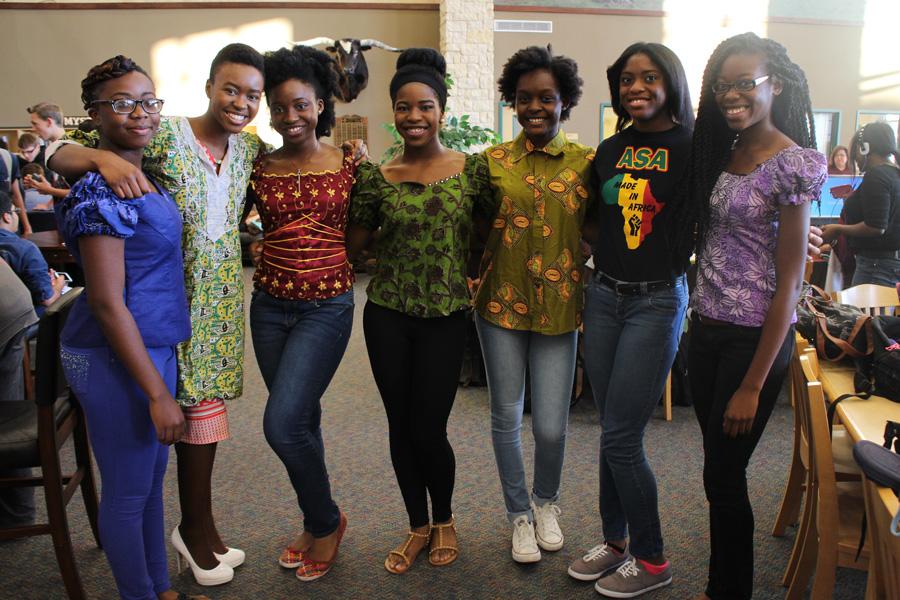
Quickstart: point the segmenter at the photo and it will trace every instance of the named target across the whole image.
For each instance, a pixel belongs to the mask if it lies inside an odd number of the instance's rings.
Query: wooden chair
[[[808,494],[802,525],[796,541],[792,562],[796,558],[786,599],[791,600],[803,598],[810,579],[815,572],[810,598],[832,598],[837,566],[866,570],[868,566],[868,546],[864,547],[858,561],[855,557],[859,540],[864,508],[859,484],[846,484],[838,485],[833,462],[832,446],[821,383],[815,380],[815,374],[808,358],[805,354],[799,360],[806,384],[802,399],[805,410],[800,410],[807,441],[807,464],[811,465],[806,482]],[[845,489],[847,485],[857,489]]]
[[[873,316],[897,314],[896,310],[900,305],[900,300],[896,289],[892,287],[869,284],[862,284],[835,293],[836,301],[858,307]]]
[[[773,526],[772,536],[777,537],[783,536],[788,526],[798,523],[805,485],[804,484],[808,465],[804,464],[805,452],[805,441],[801,424],[801,418],[798,412],[802,408],[802,404],[798,400],[800,396],[799,388],[803,380],[799,357],[809,346],[807,341],[797,334],[794,350],[789,368],[790,396],[793,411],[794,423],[792,457],[790,468],[783,498]]]
[[[100,547],[97,523],[98,504],[84,414],[75,397],[69,391],[62,373],[60,358],[60,336],[69,308],[82,290],[76,287],[47,308],[38,325],[36,356],[35,401],[0,402],[0,463],[9,468],[41,468],[41,475],[34,477],[0,478],[0,488],[43,486],[49,523],[0,529],[0,541],[47,534],[52,537],[54,550],[68,597],[73,600],[80,600],[85,598],[73,553],[65,508],[79,486],[94,537]],[[61,447],[71,435],[73,439],[76,468],[71,475],[62,475],[59,453]]]
[[[897,498],[890,489],[880,487],[866,479],[864,483],[864,493],[868,523],[868,532],[872,550],[871,566],[866,593],[866,600],[872,600],[884,598],[891,600],[900,598],[900,538],[891,534],[890,527],[893,516],[889,506],[896,510],[898,506]]]

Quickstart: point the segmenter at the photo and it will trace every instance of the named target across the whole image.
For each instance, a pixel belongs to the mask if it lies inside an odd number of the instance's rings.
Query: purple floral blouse
[[[797,205],[818,198],[827,175],[826,158],[815,150],[792,146],[775,154],[747,175],[737,175],[723,171],[711,193],[709,229],[699,255],[697,283],[691,299],[691,307],[704,316],[744,326],[758,327],[763,324],[776,288],[775,256],[778,228],[779,209],[781,205]]]

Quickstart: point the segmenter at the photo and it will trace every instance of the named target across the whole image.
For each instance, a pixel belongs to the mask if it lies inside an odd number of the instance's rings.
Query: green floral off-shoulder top
[[[496,211],[496,202],[491,194],[486,159],[480,155],[468,155],[460,173],[428,185],[410,182],[392,183],[386,180],[377,164],[367,163],[360,165],[352,195],[350,210],[350,223],[373,231],[379,228],[376,272],[367,289],[368,299],[381,306],[419,317],[445,316],[471,306],[466,279],[466,267],[475,215],[490,220]]]

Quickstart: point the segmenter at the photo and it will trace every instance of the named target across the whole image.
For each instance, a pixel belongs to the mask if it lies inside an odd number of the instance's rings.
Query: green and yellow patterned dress
[[[227,151],[218,173],[193,134],[187,117],[166,117],[161,120],[159,130],[145,150],[143,169],[174,197],[182,214],[185,287],[191,315],[192,338],[178,346],[178,382],[177,401],[184,406],[195,406],[203,400],[236,398],[243,393],[244,291],[238,226],[253,163],[258,155],[267,150],[258,136],[245,132],[230,136]],[[98,135],[72,132],[66,138],[94,148],[99,140]]]

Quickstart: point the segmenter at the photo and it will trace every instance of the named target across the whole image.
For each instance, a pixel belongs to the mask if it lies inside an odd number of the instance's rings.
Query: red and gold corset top
[[[276,298],[296,300],[324,299],[337,296],[351,289],[354,275],[346,256],[345,235],[351,191],[355,178],[356,167],[351,154],[345,152],[341,168],[335,171],[277,174],[263,172],[261,161],[255,165],[251,178],[251,186],[258,199],[257,205],[263,225],[265,242],[261,262],[254,275],[254,285]]]

